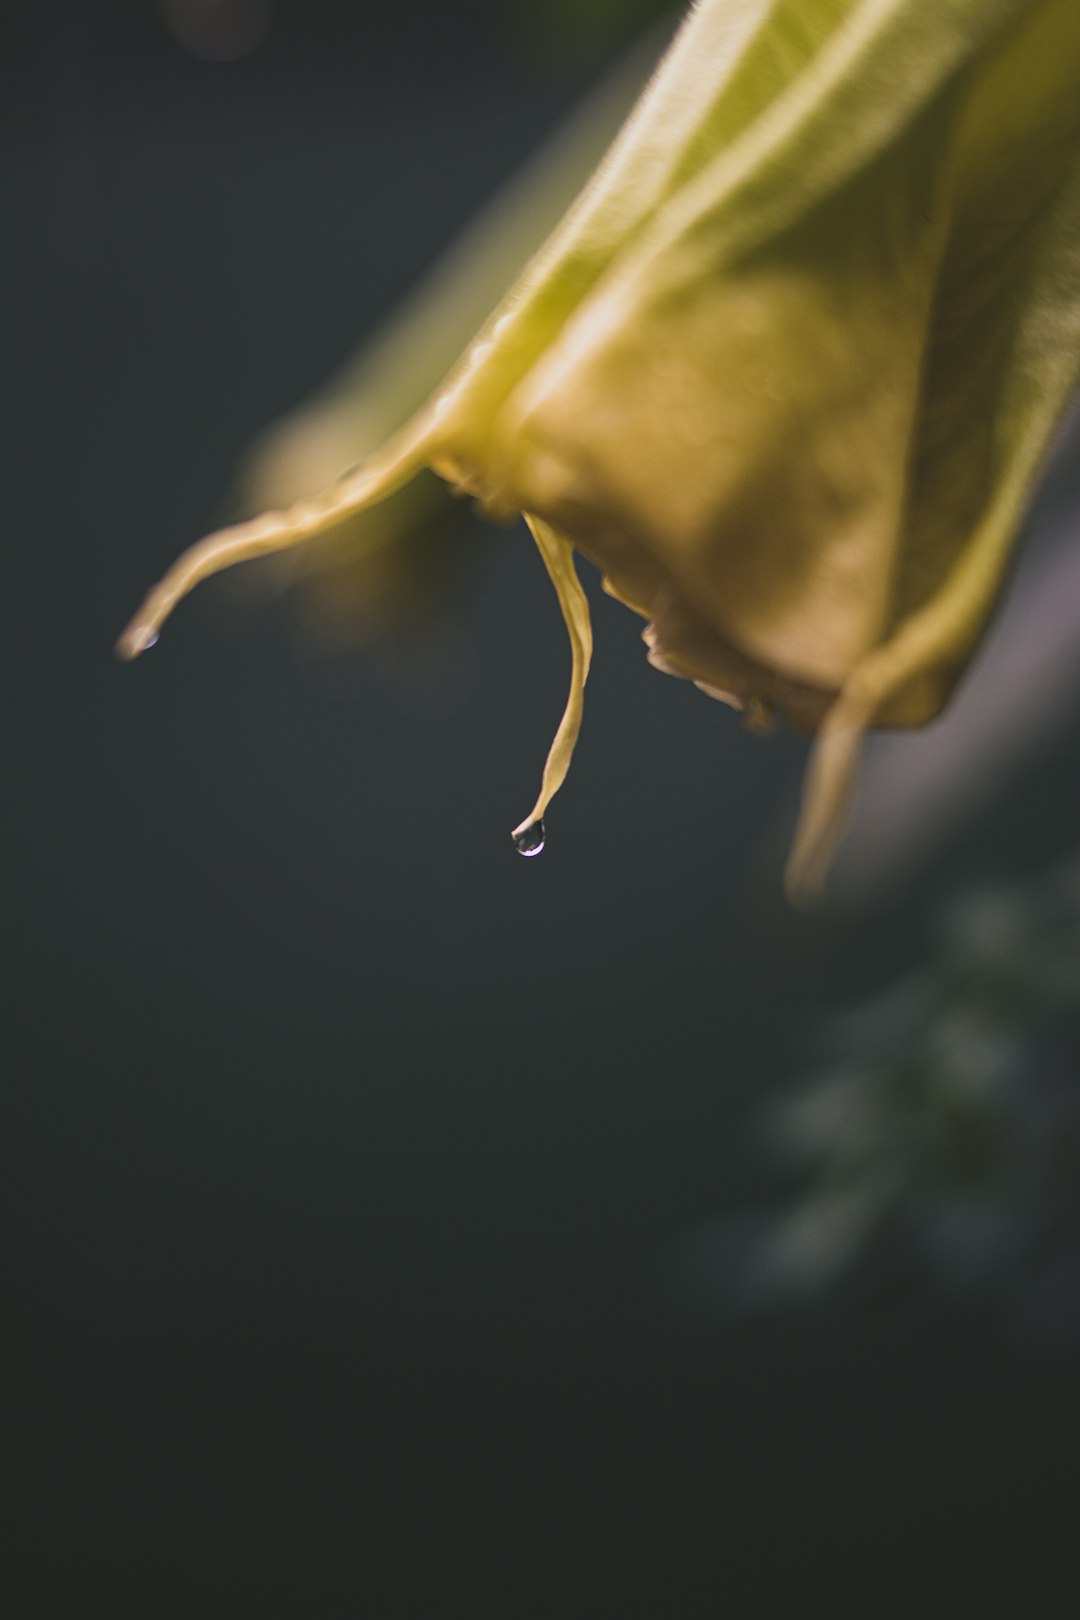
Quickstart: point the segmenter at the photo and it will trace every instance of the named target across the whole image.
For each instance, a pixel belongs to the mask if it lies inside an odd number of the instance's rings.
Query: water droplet
[[[134,660],[157,643],[158,632],[145,626],[126,630],[116,645],[117,656],[127,661]]]
[[[527,827],[514,834],[513,839],[514,846],[518,853],[527,858],[535,857],[543,851],[545,844],[545,828],[543,820],[539,819]]]

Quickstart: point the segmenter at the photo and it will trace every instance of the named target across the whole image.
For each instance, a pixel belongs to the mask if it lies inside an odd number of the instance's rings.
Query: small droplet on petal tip
[[[155,628],[144,625],[137,625],[126,628],[114,646],[117,657],[124,661],[132,661],[157,644],[160,632]]]
[[[511,835],[516,852],[527,858],[532,858],[540,854],[544,849],[546,836],[543,818],[515,830]]]

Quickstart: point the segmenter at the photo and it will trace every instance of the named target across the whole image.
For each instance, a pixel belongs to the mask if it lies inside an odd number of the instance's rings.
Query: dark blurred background
[[[531,801],[564,694],[569,656],[553,595],[523,534],[497,534],[440,621],[393,652],[318,654],[289,601],[230,580],[197,593],[142,664],[116,664],[111,643],[150,579],[221,515],[237,462],[253,437],[333,371],[660,8],[646,4],[252,2],[225,6],[45,0],[3,14],[2,129],[7,716],[4,1425],[0,1576],[8,1614],[358,1620],[689,1620],[716,1615],[1054,1616],[1076,1613],[1080,1280],[1075,1131],[1080,892],[1073,867],[1080,783],[1075,663],[1055,681],[1056,706],[1024,749],[983,747],[991,775],[893,884],[807,920],[786,911],[778,886],[805,756],[799,740],[751,738],[727,711],[646,668],[633,617],[593,590],[598,648],[582,741],[540,860],[517,859],[506,833]],[[1036,510],[1032,544],[1044,575],[1076,546],[1076,457],[1061,460]],[[761,1113],[792,1089],[823,1104],[801,1115],[809,1173],[762,1148]],[[883,1107],[850,1148],[865,1079]]]

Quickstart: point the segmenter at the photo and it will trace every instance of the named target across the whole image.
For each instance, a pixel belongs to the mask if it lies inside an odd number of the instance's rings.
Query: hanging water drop
[[[118,657],[126,661],[134,660],[157,643],[160,631],[153,627],[141,625],[125,631],[116,644],[115,651]]]
[[[543,818],[512,834],[514,846],[518,853],[527,858],[535,857],[543,851],[545,844],[545,828]]]

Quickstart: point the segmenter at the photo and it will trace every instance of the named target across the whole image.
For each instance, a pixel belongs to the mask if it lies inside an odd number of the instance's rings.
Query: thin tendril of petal
[[[115,645],[118,657],[133,660],[155,643],[161,627],[181,600],[200,582],[232,565],[291,548],[318,536],[346,517],[389,496],[417,472],[424,459],[422,424],[416,424],[380,453],[317,496],[212,533],[185,551],[156,585],[152,587]]]
[[[592,631],[588,602],[575,569],[573,546],[541,519],[526,514],[526,520],[556,591],[571,645],[572,665],[570,689],[566,707],[546,760],[539,797],[530,813],[511,834],[515,838],[529,830],[543,815],[549,803],[565,780],[580,730],[583,713],[585,687],[592,655]]]

